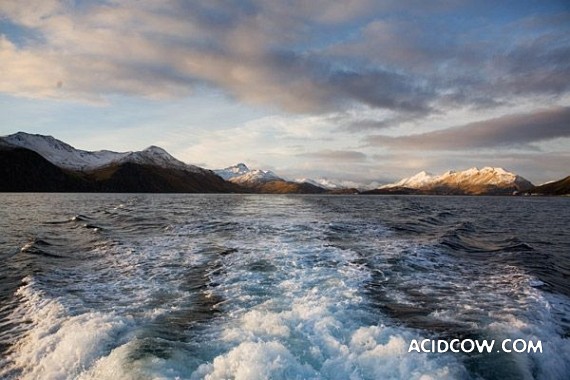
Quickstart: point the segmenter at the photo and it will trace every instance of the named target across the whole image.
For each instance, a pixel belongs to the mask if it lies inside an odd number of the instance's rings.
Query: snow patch
[[[294,182],[299,183],[307,183],[316,186],[331,190],[341,189],[347,187],[335,181],[325,178],[309,179],[311,178],[298,178],[300,179],[295,179]]]
[[[225,180],[240,184],[249,183],[261,183],[276,180],[282,180],[282,178],[278,176],[273,172],[269,170],[253,169],[255,170],[249,169],[244,163],[239,163],[239,164],[222,169],[214,170],[214,172]]]
[[[425,171],[423,171],[411,177],[403,179],[395,183],[382,186],[380,188],[402,187],[415,188],[420,188],[434,181],[435,178],[432,174]]]

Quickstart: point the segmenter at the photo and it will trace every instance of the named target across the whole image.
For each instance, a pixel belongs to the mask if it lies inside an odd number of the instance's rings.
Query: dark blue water
[[[0,194],[0,378],[13,379],[434,379],[567,379],[570,372],[570,198],[331,196],[62,194]],[[542,342],[543,353],[428,353],[408,352],[411,341],[424,339],[521,340]]]

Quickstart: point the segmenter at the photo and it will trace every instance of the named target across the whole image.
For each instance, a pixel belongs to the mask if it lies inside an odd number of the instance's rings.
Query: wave
[[[37,238],[25,244],[20,248],[20,252],[23,253],[50,258],[54,258],[58,259],[65,258],[65,256],[58,254],[50,252],[50,247],[52,247],[52,244],[42,239]]]
[[[456,230],[446,234],[440,238],[439,243],[440,245],[457,252],[466,253],[495,253],[528,252],[536,250],[530,245],[521,241],[515,237],[502,238],[490,240],[489,235],[485,235],[470,233],[465,234],[460,230]]]

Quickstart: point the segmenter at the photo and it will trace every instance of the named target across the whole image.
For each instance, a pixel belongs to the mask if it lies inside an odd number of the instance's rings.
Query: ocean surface
[[[0,194],[0,379],[458,379],[569,379],[570,373],[570,198],[494,197],[202,195],[70,194]],[[410,342],[422,339],[480,339],[541,341],[543,353],[408,353]]]

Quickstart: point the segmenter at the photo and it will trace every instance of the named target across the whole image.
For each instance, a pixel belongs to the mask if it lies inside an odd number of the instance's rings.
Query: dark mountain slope
[[[250,189],[255,193],[270,194],[317,194],[326,193],[326,190],[320,187],[307,183],[301,183],[291,182],[283,180],[274,180],[266,182],[260,183],[246,186]]]
[[[532,188],[529,192],[533,194],[546,195],[570,195],[570,175],[560,180],[541,185]]]
[[[225,181],[217,175],[205,170],[197,172],[175,168],[168,168],[150,165],[127,162],[120,164],[115,164],[89,172],[86,177],[94,183],[99,192],[131,192],[154,193],[220,193],[237,192],[242,190],[239,186]]]
[[[93,185],[79,175],[62,169],[52,164],[36,152],[23,148],[4,147],[0,147],[0,191],[5,192],[72,192],[95,191]]]
[[[238,185],[228,182],[208,170],[194,171],[175,168],[167,168],[151,165],[132,163],[115,164],[86,173],[82,172],[63,169],[53,164],[37,153],[28,149],[2,145],[0,149],[0,192],[115,192],[198,193],[211,193],[248,192]]]

